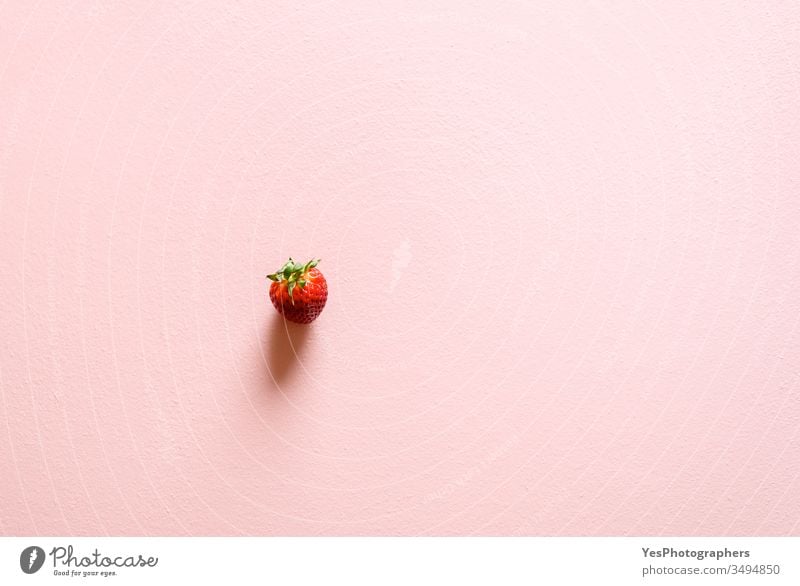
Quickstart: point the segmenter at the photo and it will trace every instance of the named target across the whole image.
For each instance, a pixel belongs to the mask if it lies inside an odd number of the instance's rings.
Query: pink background
[[[0,531],[4,534],[725,534],[800,535],[800,166],[800,4],[723,2],[300,2],[7,2],[0,10],[0,332]],[[286,329],[268,301],[265,277],[289,257],[319,256],[331,293],[327,308],[311,327]]]

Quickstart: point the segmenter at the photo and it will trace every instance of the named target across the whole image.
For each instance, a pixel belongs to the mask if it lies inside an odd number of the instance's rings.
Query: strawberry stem
[[[305,278],[307,272],[311,269],[317,266],[321,259],[312,259],[303,264],[297,264],[291,257],[277,272],[267,275],[267,278],[275,282],[286,282],[289,296],[294,305],[293,293],[298,284],[302,290],[307,282]]]

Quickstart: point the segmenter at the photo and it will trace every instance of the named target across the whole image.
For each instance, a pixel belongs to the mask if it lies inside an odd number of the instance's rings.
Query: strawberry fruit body
[[[308,324],[318,317],[325,305],[328,293],[327,283],[323,275],[316,267],[320,260],[311,260],[303,264],[296,263],[290,258],[277,272],[266,276],[272,281],[269,291],[269,295],[273,305],[287,320],[302,324]]]

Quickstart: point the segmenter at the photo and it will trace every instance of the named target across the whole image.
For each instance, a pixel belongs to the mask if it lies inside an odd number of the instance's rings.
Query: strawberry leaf
[[[312,259],[303,264],[296,263],[290,256],[288,261],[275,273],[266,276],[267,278],[276,282],[286,282],[289,296],[294,305],[293,293],[298,284],[303,289],[306,285],[308,281],[304,278],[307,272],[318,265],[321,259]]]

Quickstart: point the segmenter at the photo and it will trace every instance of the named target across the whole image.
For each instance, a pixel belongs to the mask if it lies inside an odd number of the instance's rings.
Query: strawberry
[[[320,259],[308,261],[304,264],[297,264],[291,258],[274,274],[266,275],[272,281],[269,291],[270,298],[277,311],[290,321],[303,324],[308,324],[318,317],[325,305],[328,293],[326,280],[323,275],[316,267]]]

